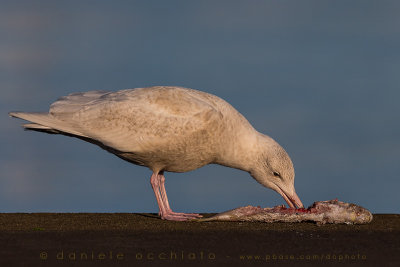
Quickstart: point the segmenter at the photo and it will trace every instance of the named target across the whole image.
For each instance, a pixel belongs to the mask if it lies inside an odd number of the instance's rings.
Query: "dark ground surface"
[[[274,266],[280,265],[297,266],[400,266],[400,214],[374,214],[374,220],[369,225],[317,225],[311,222],[295,223],[200,222],[173,222],[160,220],[155,214],[101,213],[2,213],[0,217],[0,266],[166,266],[249,266],[253,265]],[[206,218],[212,214],[205,214]]]

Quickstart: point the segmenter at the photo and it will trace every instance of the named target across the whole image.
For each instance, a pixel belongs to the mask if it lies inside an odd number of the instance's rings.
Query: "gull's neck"
[[[249,172],[250,172],[257,160],[260,156],[261,151],[260,146],[262,142],[263,135],[258,132],[253,128],[251,128],[236,133],[230,138],[221,143],[221,148],[220,146],[222,152],[218,159],[215,163]]]

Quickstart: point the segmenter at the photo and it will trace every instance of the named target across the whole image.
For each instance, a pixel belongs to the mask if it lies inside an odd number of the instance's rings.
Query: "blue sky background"
[[[232,104],[260,131],[273,137],[287,150],[295,165],[297,192],[306,206],[317,200],[337,199],[362,205],[376,213],[399,213],[400,100],[400,22],[399,1],[249,1],[2,1],[0,12],[0,212],[157,212],[157,206],[149,181],[151,173],[148,169],[127,163],[91,144],[63,136],[23,131],[19,125],[24,121],[8,118],[7,111],[47,111],[50,104],[59,97],[73,92],[98,89],[111,90],[159,85],[176,85],[198,89],[218,95]],[[166,187],[173,210],[189,212],[217,212],[245,205],[274,206],[285,202],[278,194],[261,186],[245,172],[215,165],[184,174],[166,173]]]

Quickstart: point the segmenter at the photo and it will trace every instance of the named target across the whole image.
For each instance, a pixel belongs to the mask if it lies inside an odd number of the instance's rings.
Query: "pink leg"
[[[153,173],[150,181],[156,197],[159,208],[159,213],[162,219],[168,220],[183,221],[198,218],[202,216],[198,214],[193,214],[179,213],[173,212],[170,207],[169,204],[165,188],[165,178],[162,172],[158,174]]]
[[[160,183],[160,191],[164,206],[166,208],[167,212],[172,213],[177,215],[181,215],[187,217],[191,217],[189,218],[197,217],[195,218],[201,217],[201,215],[193,213],[177,213],[172,211],[169,205],[169,203],[166,192],[165,185],[165,177],[162,171],[158,176]]]

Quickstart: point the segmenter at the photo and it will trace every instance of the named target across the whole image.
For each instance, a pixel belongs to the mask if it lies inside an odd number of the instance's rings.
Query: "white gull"
[[[199,214],[176,213],[171,210],[164,185],[165,181],[164,172],[187,172],[209,164],[218,164],[246,171],[257,181],[264,186],[273,189],[283,197],[290,207],[304,207],[294,189],[294,170],[292,162],[285,150],[269,136],[257,132],[245,118],[227,102],[217,96],[196,90],[179,87],[163,86],[130,89],[113,92],[93,91],[72,94],[61,98],[51,105],[48,113],[9,112],[10,116],[16,117],[32,122],[24,125],[26,129],[75,137],[95,144],[123,159],[132,163],[148,167],[153,173],[150,180],[158,203],[160,218],[170,220],[186,220],[200,217]]]

